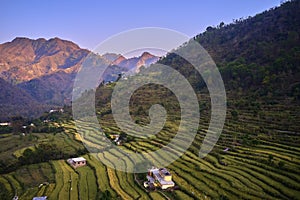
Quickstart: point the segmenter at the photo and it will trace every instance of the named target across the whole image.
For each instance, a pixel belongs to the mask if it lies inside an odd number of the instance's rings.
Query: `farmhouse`
[[[87,165],[86,164],[86,159],[82,157],[79,157],[75,158],[71,158],[67,160],[68,163],[75,168],[83,166]]]
[[[122,138],[125,139],[118,134],[112,134],[114,135],[110,135],[110,137],[113,141],[115,143],[118,145],[121,145],[123,141]]]
[[[2,122],[1,121],[0,126],[10,126],[10,122]]]
[[[161,169],[156,168],[152,167],[154,168],[148,170],[148,176],[147,174],[148,183],[151,185],[155,185],[153,186],[159,187],[162,189],[166,189],[172,187],[174,187],[175,183],[172,180],[172,176],[169,171],[165,168],[159,168]]]

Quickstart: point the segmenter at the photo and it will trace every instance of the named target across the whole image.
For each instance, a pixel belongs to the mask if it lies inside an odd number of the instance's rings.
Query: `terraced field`
[[[227,118],[222,135],[211,153],[203,159],[198,158],[198,152],[207,129],[208,125],[209,112],[204,109],[201,114],[199,129],[194,141],[189,149],[178,159],[167,167],[173,175],[173,180],[179,189],[172,191],[162,191],[158,190],[150,192],[146,190],[135,180],[139,174],[125,173],[106,166],[98,160],[105,159],[113,165],[116,160],[127,163],[127,167],[137,165],[119,151],[110,150],[101,155],[95,154],[87,154],[83,156],[87,159],[88,166],[75,169],[69,166],[65,160],[54,160],[49,162],[23,166],[12,172],[0,175],[0,181],[11,195],[17,194],[22,199],[31,199],[35,196],[47,196],[51,199],[100,199],[108,196],[113,199],[227,199],[300,199],[300,161],[299,124],[295,123],[300,120],[300,108],[277,105],[270,106],[261,104],[260,110],[265,112],[254,116],[252,109],[239,110],[238,120],[231,115],[232,108],[229,108]],[[83,141],[89,146],[99,147],[104,144],[97,134],[96,129],[91,123],[80,123],[84,131],[83,135],[78,134],[73,121],[60,122],[59,126],[64,127],[64,131],[58,134],[34,134],[34,141],[19,142],[19,136],[11,135],[4,135],[0,140],[5,141],[1,149],[1,155],[13,160],[20,156],[28,148],[34,151],[38,142],[55,141],[58,145],[63,145],[66,152],[76,151]],[[167,144],[170,138],[175,136],[178,124],[168,121],[160,133],[150,139],[132,138],[119,147],[127,152],[147,152],[156,150]],[[120,130],[116,125],[110,114],[101,116],[100,123],[105,134],[121,134]],[[147,157],[154,166],[156,162],[154,157]],[[171,116],[173,120],[177,116]]]

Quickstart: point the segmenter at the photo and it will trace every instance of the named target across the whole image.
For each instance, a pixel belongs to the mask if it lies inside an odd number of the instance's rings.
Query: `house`
[[[110,138],[114,141],[112,142],[116,143],[117,145],[121,145],[123,141],[122,140],[120,135],[118,134],[113,134],[111,136],[110,134]]]
[[[120,135],[118,134],[111,134],[110,137],[113,141],[114,140],[117,138],[119,138]]]
[[[10,122],[2,122],[1,124],[0,122],[0,126],[10,126]]]
[[[54,113],[58,112],[63,113],[64,111],[64,109],[62,108],[58,110],[54,109],[49,110],[49,113]]]
[[[162,188],[160,189],[165,189],[170,188],[175,186],[175,184],[172,180],[172,176],[169,171],[165,168],[160,168],[160,169],[153,167],[153,168],[148,170],[148,173],[147,178],[149,183],[154,185],[154,186]]]
[[[39,197],[33,197],[33,199],[31,200],[47,200],[47,196],[43,196]]]
[[[50,111],[49,109],[49,113],[59,112],[58,111],[58,110],[51,109]]]
[[[86,159],[82,157],[79,157],[75,158],[71,158],[67,160],[68,163],[75,168],[83,166],[87,165],[86,164]]]

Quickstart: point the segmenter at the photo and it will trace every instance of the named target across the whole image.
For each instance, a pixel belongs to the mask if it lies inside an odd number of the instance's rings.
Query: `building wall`
[[[161,189],[166,189],[174,186],[175,185],[161,185]]]
[[[170,175],[166,176],[164,178],[165,181],[172,181],[172,176]]]
[[[80,161],[82,162],[75,162],[74,166],[77,167],[86,165],[86,162],[84,161]]]

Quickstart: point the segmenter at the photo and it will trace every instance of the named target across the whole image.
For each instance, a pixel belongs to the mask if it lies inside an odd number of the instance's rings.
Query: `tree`
[[[278,167],[282,169],[284,167],[285,163],[284,161],[279,161],[278,166]]]
[[[98,198],[96,199],[101,200],[108,200],[112,199],[112,197],[111,193],[107,190],[106,190],[102,193],[98,192],[98,196],[97,194]]]
[[[208,26],[206,29],[207,32],[214,30],[215,29],[211,26]]]
[[[231,113],[232,116],[234,120],[238,120],[238,112],[236,110],[232,110]]]
[[[5,186],[1,181],[0,183],[0,199],[4,200],[8,199],[12,199],[13,196],[12,195],[7,189]]]
[[[122,77],[122,74],[120,73],[119,72],[118,77],[116,80],[117,83]]]
[[[271,155],[270,153],[268,157],[269,163],[272,163],[273,157],[272,153]]]
[[[15,116],[17,117],[13,117],[11,121],[12,131],[12,132],[16,134],[17,133],[19,133],[23,131],[23,127],[24,121],[25,121],[23,117],[19,116]]]
[[[226,24],[223,22],[221,22],[219,25],[220,29],[221,28]]]

